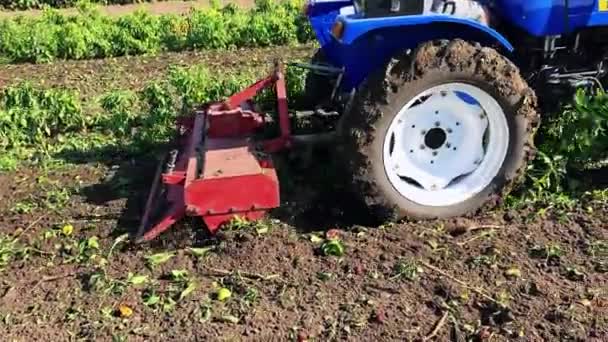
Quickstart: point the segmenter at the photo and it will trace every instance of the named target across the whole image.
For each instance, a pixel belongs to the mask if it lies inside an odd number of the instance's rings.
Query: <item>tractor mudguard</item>
[[[352,44],[358,39],[370,33],[381,33],[387,30],[401,29],[404,32],[410,28],[423,26],[431,34],[439,38],[456,33],[459,35],[470,35],[484,43],[488,43],[492,45],[498,44],[508,51],[512,51],[513,47],[506,38],[496,31],[489,27],[472,20],[446,15],[434,15],[427,14],[423,15],[418,15],[383,18],[370,18],[360,19],[353,16],[343,16],[339,19],[344,22],[345,26],[344,36],[339,40],[344,44]],[[452,27],[455,31],[449,30]]]
[[[345,71],[341,86],[342,91],[347,92],[356,87],[367,77],[370,72],[383,65],[399,52],[414,48],[424,42],[440,39],[460,39],[495,48],[504,54],[509,55],[514,49],[508,40],[495,30],[472,20],[458,18],[445,15],[418,15],[378,18],[358,18],[357,15],[341,14],[330,12],[311,20],[319,41],[329,61],[337,67],[343,67]],[[344,25],[343,35],[338,39],[331,34],[331,27],[334,23],[329,23],[329,18],[342,21]]]

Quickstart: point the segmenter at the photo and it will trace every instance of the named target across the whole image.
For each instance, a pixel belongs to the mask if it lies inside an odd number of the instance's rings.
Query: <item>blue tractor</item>
[[[568,99],[576,88],[601,86],[608,70],[605,62],[608,56],[608,0],[501,0],[472,2],[465,0],[444,1],[420,0],[310,0],[304,7],[320,46],[308,68],[313,69],[307,80],[307,97],[320,107],[338,108],[341,115],[337,126],[339,157],[349,174],[352,189],[376,216],[381,219],[420,218],[444,218],[465,215],[493,206],[522,181],[525,170],[535,153],[534,136],[540,121],[540,113]],[[477,15],[473,12],[459,11],[459,6],[477,6],[484,10]],[[489,21],[478,20],[486,13]]]

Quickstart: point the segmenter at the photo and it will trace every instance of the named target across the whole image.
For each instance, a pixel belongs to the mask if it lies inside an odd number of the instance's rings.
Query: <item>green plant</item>
[[[113,91],[101,97],[101,107],[109,114],[101,125],[110,131],[122,137],[130,134],[130,128],[135,125],[136,113],[133,109],[137,99],[135,93],[128,91]]]
[[[545,259],[548,261],[555,260],[559,260],[565,253],[561,246],[558,244],[552,243],[542,246],[536,245],[531,248],[529,252],[530,256],[536,258],[540,258]]]
[[[162,252],[164,253],[159,253],[148,256],[145,257],[146,263],[152,268],[157,266],[168,261],[169,260],[174,256],[174,253],[166,252]]]
[[[54,137],[58,134],[79,130],[85,127],[86,121],[82,112],[81,105],[76,92],[62,89],[37,89],[27,82],[5,88],[0,94],[0,148],[13,148],[25,144],[43,143],[45,139]]]
[[[81,239],[77,241],[69,239],[62,247],[62,251],[65,255],[65,261],[69,263],[70,262],[85,263],[89,261],[98,257],[98,253],[100,248],[99,241],[98,237],[94,236],[89,237]]]
[[[422,267],[418,265],[415,261],[401,260],[395,264],[393,271],[392,279],[400,278],[404,278],[410,281],[413,281],[418,279],[420,273],[424,272],[423,271]]]
[[[269,1],[265,3],[258,3],[254,9],[246,11],[232,6],[221,8],[214,6],[208,9],[194,9],[186,17],[169,14],[157,16],[141,11],[115,18],[100,14],[95,8],[87,5],[79,6],[77,15],[63,15],[52,9],[46,9],[42,17],[22,17],[0,19],[0,58],[13,62],[26,62],[45,63],[58,58],[69,59],[85,59],[129,55],[153,54],[162,51],[180,51],[186,49],[210,49],[293,44],[293,43],[310,41],[313,37],[307,20],[300,12],[302,0],[290,0],[279,4]]]
[[[323,243],[321,246],[321,250],[324,255],[328,255],[340,257],[344,255],[345,251],[345,248],[343,244],[340,240],[336,239],[332,239]]]
[[[17,239],[4,234],[0,234],[0,271],[2,271],[15,257],[20,256],[26,256],[28,252],[28,249],[21,245]]]

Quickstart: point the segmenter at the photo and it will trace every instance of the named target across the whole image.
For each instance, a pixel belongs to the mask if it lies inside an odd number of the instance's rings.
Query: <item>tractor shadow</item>
[[[293,227],[300,232],[324,230],[338,227],[345,228],[355,225],[369,225],[373,222],[361,213],[366,213],[365,208],[344,191],[339,180],[344,175],[339,175],[334,166],[330,151],[326,148],[311,150],[294,150],[276,155],[274,159],[280,180],[281,198],[281,206],[269,212],[269,216]],[[122,208],[120,214],[113,214],[101,219],[116,221],[116,227],[111,233],[112,238],[127,233],[134,236],[137,232],[148,194],[159,162],[167,147],[163,145],[151,145],[145,148],[146,154],[130,152],[128,147],[124,147],[90,150],[85,152],[77,151],[66,151],[57,157],[73,164],[99,163],[105,165],[107,172],[98,183],[84,187],[79,191],[86,203],[98,206],[114,206]],[[183,245],[205,244],[216,238],[209,235],[200,218],[186,218],[164,233],[148,245],[153,248],[178,248]],[[80,220],[99,219],[99,216],[81,215]]]
[[[117,224],[111,235],[115,237],[127,233],[133,235],[137,232],[140,216],[152,181],[159,161],[158,157],[165,147],[158,145],[150,145],[145,148],[151,153],[142,154],[131,152],[124,148],[106,148],[89,150],[85,152],[79,151],[65,151],[57,157],[73,164],[81,164],[98,163],[102,164],[107,168],[107,172],[98,183],[81,188],[80,193],[86,203],[98,206],[109,206],[119,202],[122,209],[120,215],[110,215],[105,219],[116,220]],[[96,218],[84,215],[78,219],[86,220]]]
[[[290,225],[300,232],[320,231],[335,228],[347,229],[354,226],[375,226],[379,224],[371,216],[368,209],[348,191],[344,177],[335,161],[335,154],[326,147],[307,150],[294,150],[278,156],[275,160],[280,181],[281,191],[281,207],[272,211],[271,215],[275,218]]]

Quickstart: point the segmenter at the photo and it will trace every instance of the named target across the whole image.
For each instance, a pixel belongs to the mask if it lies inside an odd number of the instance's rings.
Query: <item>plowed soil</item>
[[[148,245],[136,246],[120,243],[111,248],[121,234],[136,228],[142,195],[147,191],[153,165],[144,160],[114,160],[104,164],[69,165],[49,168],[22,168],[15,173],[0,175],[0,236],[18,238],[13,247],[19,250],[10,258],[0,280],[0,334],[5,341],[125,340],[132,341],[195,340],[276,341],[294,340],[326,341],[341,340],[364,341],[445,340],[540,341],[608,341],[608,281],[607,272],[608,210],[605,201],[568,212],[506,211],[489,212],[477,219],[403,223],[370,228],[353,223],[353,208],[344,197],[320,190],[325,186],[306,184],[314,176],[296,180],[284,198],[285,207],[272,213],[273,220],[256,228],[229,227],[211,238],[198,221],[186,221]],[[196,289],[180,300],[172,287],[181,286],[168,276],[175,270],[185,270]],[[313,232],[323,240],[327,234],[342,241],[346,250],[341,257],[324,255]],[[169,251],[175,255],[163,264],[148,266],[146,256]],[[148,283],[121,286],[130,273],[147,276]],[[212,297],[220,285],[230,289],[233,295],[224,302]],[[90,248],[79,252],[77,243],[87,241],[97,236],[100,249]],[[210,248],[204,257],[193,256],[188,247]],[[126,304],[133,314],[119,317],[118,306]],[[151,290],[160,298],[156,307],[149,302]],[[165,299],[170,296],[177,298],[173,306]]]

